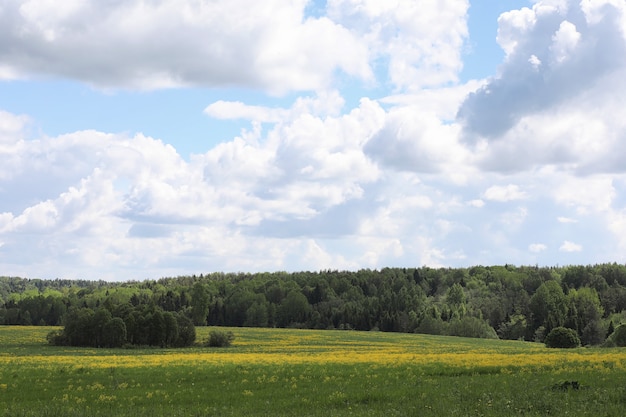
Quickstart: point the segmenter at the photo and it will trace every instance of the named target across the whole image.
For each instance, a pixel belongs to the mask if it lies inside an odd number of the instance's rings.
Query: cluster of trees
[[[32,280],[17,278],[0,278],[0,323],[45,325],[66,324],[72,308],[105,309],[112,313],[118,306],[156,308],[188,318],[196,325],[373,330],[543,341],[554,328],[563,327],[573,330],[585,346],[602,343],[617,325],[626,321],[626,265],[614,264],[556,267],[510,266],[477,266],[469,268],[385,268],[380,270],[254,273],[223,273],[118,283],[99,281]]]
[[[48,335],[48,339],[51,344],[60,345],[98,347],[121,347],[125,345],[154,346],[165,347],[181,347],[193,345],[196,337],[195,327],[190,319],[183,314],[179,314],[175,312],[165,312],[160,308],[153,305],[145,305],[138,307],[132,307],[128,304],[120,304],[111,311],[105,307],[101,307],[96,310],[86,307],[71,307],[64,318],[64,328],[60,331],[53,331]]]

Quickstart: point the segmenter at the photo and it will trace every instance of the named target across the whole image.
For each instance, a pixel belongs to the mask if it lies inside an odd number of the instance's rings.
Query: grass
[[[489,416],[522,415],[622,416],[626,407],[626,351],[617,349],[592,349],[554,350],[532,343],[370,332],[356,332],[234,328],[235,340],[231,348],[141,349],[132,350],[68,348],[47,346],[45,337],[50,327],[0,327],[0,416],[350,416]],[[208,338],[209,328],[198,328],[199,341]]]

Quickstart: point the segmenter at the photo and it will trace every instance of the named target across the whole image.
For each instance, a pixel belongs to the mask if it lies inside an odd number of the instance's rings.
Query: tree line
[[[468,268],[385,268],[380,270],[253,273],[219,273],[125,282],[46,280],[0,277],[0,324],[51,325],[66,325],[77,311],[90,308],[94,316],[111,314],[111,319],[120,318],[126,326],[127,340],[154,341],[148,333],[137,335],[128,329],[133,327],[117,311],[124,309],[148,316],[160,323],[159,313],[172,323],[184,317],[194,325],[372,330],[543,341],[553,328],[562,327],[574,330],[584,345],[600,345],[621,322],[626,323],[626,266],[614,263],[583,266],[548,267],[528,266],[476,266]]]

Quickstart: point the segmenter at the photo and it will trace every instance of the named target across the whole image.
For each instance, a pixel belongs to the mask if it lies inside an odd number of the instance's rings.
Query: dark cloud
[[[606,4],[602,10],[602,17],[597,21],[588,22],[579,5],[572,1],[566,13],[555,10],[549,13],[534,10],[536,22],[527,32],[515,39],[516,46],[500,69],[500,75],[491,80],[479,90],[469,95],[459,109],[457,117],[464,127],[463,136],[466,141],[472,142],[481,137],[492,139],[499,138],[517,123],[522,117],[548,109],[570,99],[574,99],[588,89],[593,87],[599,79],[626,65],[626,44],[620,24],[621,11],[614,6]],[[559,44],[558,32],[564,37],[565,46]],[[512,24],[505,18],[501,18],[500,26]],[[574,26],[579,35],[573,32]]]

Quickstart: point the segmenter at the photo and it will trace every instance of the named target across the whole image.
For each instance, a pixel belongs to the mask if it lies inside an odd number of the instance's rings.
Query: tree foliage
[[[125,310],[125,317],[113,316],[110,311],[103,307],[95,311],[87,307],[70,309],[65,318],[65,327],[60,331],[51,332],[48,337],[49,343],[57,345],[99,347],[117,348],[126,344],[167,347],[176,347],[189,346],[195,342],[195,328],[189,319],[172,312],[163,312],[160,308],[145,306],[141,308]]]
[[[449,335],[471,334],[492,337],[495,331],[499,338],[543,341],[553,328],[564,326],[573,329],[585,345],[601,344],[606,337],[610,322],[620,323],[619,315],[626,310],[626,265],[602,264],[589,266],[545,267],[519,266],[476,266],[469,268],[385,268],[378,270],[256,273],[217,273],[135,282],[124,282],[44,280],[0,277],[0,324],[68,325],[71,343],[106,346],[113,333],[123,335],[121,327],[104,329],[105,324],[115,317],[122,319],[126,328],[125,343],[173,346],[193,337],[192,325],[274,327],[299,327],[323,329],[345,329],[427,333]],[[72,327],[88,321],[93,313],[93,326],[74,331]],[[463,324],[473,331],[462,329]]]
[[[552,329],[548,334],[545,339],[546,347],[553,348],[572,348],[579,347],[581,343],[580,339],[577,333],[572,329],[560,326]]]
[[[626,324],[622,324],[622,325],[617,326],[614,331],[609,337],[609,339],[612,345],[619,347],[626,347]]]

